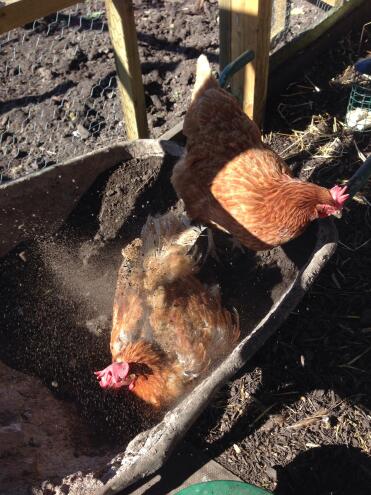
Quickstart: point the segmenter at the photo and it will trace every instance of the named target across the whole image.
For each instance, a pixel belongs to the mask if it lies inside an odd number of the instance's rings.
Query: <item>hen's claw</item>
[[[206,255],[205,260],[210,256],[216,261],[221,264],[221,261],[217,253],[217,250],[212,231],[209,227],[207,230],[208,242]]]
[[[232,237],[231,240],[232,246],[232,250],[238,249],[239,250],[240,250],[243,255],[244,253],[245,255],[246,251],[245,247],[241,244],[239,240],[234,237]]]

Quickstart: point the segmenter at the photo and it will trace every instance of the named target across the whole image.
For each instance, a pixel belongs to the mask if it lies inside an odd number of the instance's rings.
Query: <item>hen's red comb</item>
[[[337,185],[334,186],[334,187],[330,189],[330,192],[334,201],[336,202],[339,208],[342,208],[349,197],[349,194],[346,193],[347,189],[348,189],[347,186],[341,187]]]
[[[129,372],[129,364],[125,362],[114,362],[103,370],[94,372],[94,373],[99,381],[100,386],[103,388],[119,388],[126,383],[123,383]]]

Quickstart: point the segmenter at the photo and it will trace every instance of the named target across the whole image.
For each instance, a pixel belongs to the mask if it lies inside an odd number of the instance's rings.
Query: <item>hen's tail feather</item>
[[[164,215],[159,217],[148,217],[147,221],[142,230],[143,252],[144,256],[143,265],[145,277],[144,285],[149,290],[155,290],[158,286],[169,284],[177,280],[188,276],[197,272],[200,259],[197,249],[195,249],[195,244],[204,229],[203,227],[192,226],[188,217],[184,214],[178,214],[171,211]]]
[[[194,87],[192,94],[192,100],[199,96],[207,90],[211,88],[216,88],[220,86],[217,81],[213,75],[208,59],[205,55],[200,55],[197,61],[196,74],[196,79]]]

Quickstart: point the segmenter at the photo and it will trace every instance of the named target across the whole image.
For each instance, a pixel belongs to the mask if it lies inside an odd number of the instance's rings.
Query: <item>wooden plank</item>
[[[227,64],[231,61],[231,6],[232,0],[219,0],[219,28],[220,50],[219,62],[220,68],[220,72],[224,69]]]
[[[4,6],[0,7],[0,34],[2,34],[13,29],[24,25],[37,19],[44,17],[57,11],[72,6],[81,0],[7,0]]]
[[[267,84],[269,65],[270,35],[272,6],[272,0],[232,0],[231,29],[231,59],[233,60],[246,50],[251,49],[255,51],[255,57],[254,61],[248,64],[243,71],[238,72],[233,78],[231,86],[232,92],[242,103],[243,109],[258,125],[262,124],[267,91]]]
[[[322,36],[323,36],[345,16],[348,15],[363,4],[367,4],[370,0],[349,0],[341,7],[334,11],[332,10],[328,12],[321,22],[314,27],[301,34],[291,42],[285,45],[274,53],[270,59],[270,69],[273,71],[278,67],[283,65],[286,61],[305,49],[318,40]]]
[[[271,34],[270,36],[272,40],[277,34],[282,32],[285,28],[286,21],[287,5],[287,0],[274,0],[273,5],[273,14],[272,12],[273,20],[271,30]]]
[[[176,140],[180,137],[183,130],[184,120],[182,120],[173,127],[161,135],[158,139],[159,141],[164,140],[164,141],[171,140]]]
[[[324,20],[324,25],[319,25],[304,33],[301,38],[294,40],[281,48],[270,57],[270,71],[268,92],[270,97],[276,96],[282,93],[289,83],[295,80],[302,78],[306,67],[310,66],[316,59],[325,53],[340,39],[351,30],[361,29],[364,24],[364,20],[369,14],[369,0],[352,0],[351,4],[346,4],[340,9]]]
[[[136,30],[132,0],[106,0],[107,15],[110,34],[115,56],[118,80],[118,85],[126,127],[128,139],[147,138],[149,134],[146,114],[144,93],[138,49]]]
[[[322,0],[322,2],[333,7],[339,7],[343,5],[345,0]]]

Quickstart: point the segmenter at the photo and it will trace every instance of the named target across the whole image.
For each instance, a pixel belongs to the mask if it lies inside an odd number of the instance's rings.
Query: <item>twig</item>
[[[348,362],[343,364],[338,365],[338,367],[350,367],[362,357],[371,350],[371,346],[370,345],[367,349],[357,356]]]
[[[357,154],[361,161],[364,162],[366,161],[366,157],[359,149],[357,144],[355,140],[353,140],[353,142],[357,152]]]

